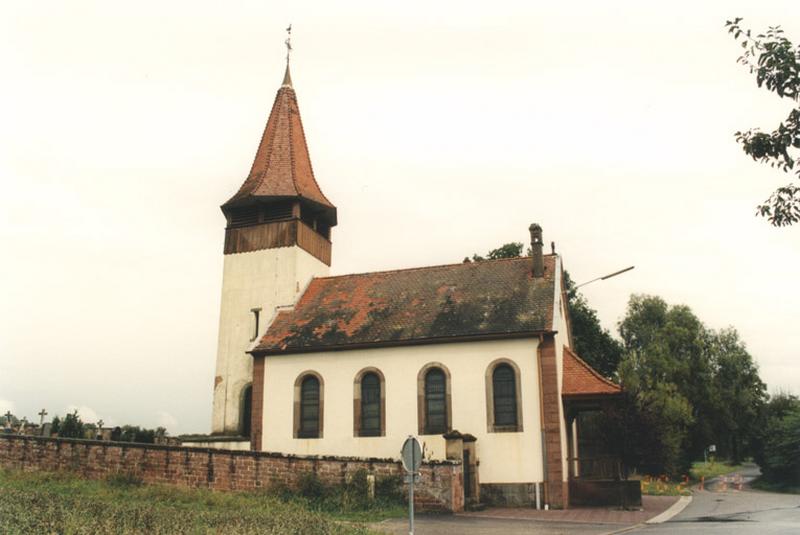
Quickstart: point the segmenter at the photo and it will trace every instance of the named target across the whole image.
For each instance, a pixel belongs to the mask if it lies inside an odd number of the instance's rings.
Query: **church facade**
[[[561,256],[542,252],[542,228],[530,225],[532,256],[528,257],[335,276],[329,276],[332,249],[331,232],[337,221],[336,207],[325,197],[314,175],[288,66],[248,177],[236,194],[221,207],[226,219],[222,299],[211,431],[221,447],[243,447],[286,454],[398,459],[400,446],[408,435],[417,435],[428,459],[455,459],[463,462],[466,498],[478,501],[481,493],[503,503],[568,505],[569,481],[579,470],[574,406],[592,406],[599,399],[619,394],[620,388],[595,372],[572,351]]]

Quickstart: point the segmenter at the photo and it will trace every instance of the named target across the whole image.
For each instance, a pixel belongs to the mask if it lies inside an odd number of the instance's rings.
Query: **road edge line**
[[[692,496],[681,496],[672,506],[660,514],[646,521],[645,524],[659,524],[667,521],[682,511],[692,500]]]

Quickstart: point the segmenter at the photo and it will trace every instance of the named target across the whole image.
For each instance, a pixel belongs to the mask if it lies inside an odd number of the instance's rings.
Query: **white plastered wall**
[[[398,458],[403,441],[417,432],[417,381],[420,368],[432,362],[440,362],[450,371],[453,429],[476,436],[480,483],[526,483],[543,481],[537,355],[537,338],[523,339],[380,348],[266,357],[264,383],[263,450],[304,455],[331,455],[388,458]],[[488,433],[487,426],[485,373],[489,365],[498,358],[514,360],[520,371],[523,431],[515,433]],[[386,437],[353,437],[353,383],[358,372],[367,367],[377,367],[385,377]],[[294,384],[300,373],[308,370],[316,371],[324,381],[323,437],[318,439],[293,439]],[[445,442],[441,435],[425,435],[417,438],[426,445],[427,455],[434,459],[445,459]]]
[[[299,247],[287,247],[224,255],[223,280],[212,417],[212,433],[236,434],[240,430],[240,403],[243,390],[252,380],[252,357],[246,353],[252,345],[254,319],[252,309],[260,307],[259,338],[274,317],[276,307],[293,305],[305,289],[312,278],[328,275],[329,267]]]

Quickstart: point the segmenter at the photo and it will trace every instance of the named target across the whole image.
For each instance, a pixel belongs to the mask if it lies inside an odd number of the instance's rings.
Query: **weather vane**
[[[292,25],[290,24],[286,29],[287,35],[287,39],[285,40],[285,44],[287,48],[287,53],[286,57],[287,65],[288,65],[290,57],[290,54],[292,50],[291,41],[291,33]]]

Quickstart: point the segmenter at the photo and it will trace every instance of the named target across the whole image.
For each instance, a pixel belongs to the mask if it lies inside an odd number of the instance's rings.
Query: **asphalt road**
[[[748,488],[747,483],[759,475],[758,466],[752,465],[740,472],[744,485],[740,491],[735,484],[724,485],[719,479],[709,482],[703,491],[695,490],[692,501],[682,512],[663,524],[641,526],[623,532],[631,535],[698,534],[765,535],[787,534],[800,535],[800,496],[765,492]],[[607,534],[625,527],[597,524],[558,523],[552,522],[486,519],[454,515],[450,516],[423,516],[418,518],[416,535],[440,534],[445,535],[487,535],[492,534],[515,535],[564,535],[581,534],[594,535]],[[393,519],[373,527],[383,532],[393,534],[408,534],[407,520]]]
[[[680,513],[666,523],[648,526],[626,532],[630,534],[655,535],[660,534],[753,534],[762,535],[785,534],[800,534],[800,496],[795,495],[771,493],[749,489],[746,484],[759,475],[758,466],[752,465],[739,473],[744,481],[743,491],[738,490],[735,485],[728,484],[727,488],[721,481],[715,480],[707,485],[705,491],[694,491],[692,502]]]

